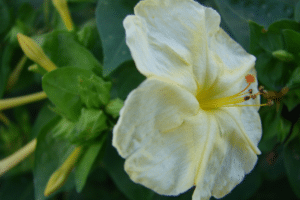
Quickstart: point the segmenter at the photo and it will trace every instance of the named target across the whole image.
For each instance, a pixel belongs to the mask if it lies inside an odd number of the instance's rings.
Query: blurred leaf
[[[31,139],[32,139],[36,138],[41,131],[44,127],[45,126],[56,117],[58,117],[55,112],[54,112],[49,109],[49,105],[46,105],[41,109],[33,126],[32,130]]]
[[[86,77],[82,76],[79,75],[80,81],[79,88],[79,92],[81,99],[81,101],[85,104],[87,108],[99,108],[104,105],[108,104],[108,103],[110,99],[110,94],[111,86],[112,86],[111,82],[106,82],[101,78],[95,75],[91,75],[88,79]]]
[[[300,33],[297,32],[292,30],[284,30],[282,31],[284,38],[285,42],[287,46],[287,50],[292,53],[296,55],[299,55],[300,51],[299,47],[300,45]]]
[[[35,199],[42,200],[47,198],[44,195],[44,191],[49,179],[53,172],[57,170],[71,153],[72,153],[75,147],[66,141],[58,140],[51,135],[53,134],[51,129],[56,125],[60,118],[55,118],[49,122],[40,132],[37,139],[38,140],[35,152],[35,163],[34,172],[35,194]],[[72,172],[66,183],[58,192],[71,189],[74,185],[73,173]]]
[[[20,175],[14,176],[13,176],[5,178],[1,177],[0,182],[1,189],[0,190],[0,199],[3,200],[30,200],[34,199],[34,184],[32,180],[32,175],[28,173]]]
[[[90,51],[88,50],[77,41],[75,33],[70,32],[66,31],[54,31],[47,34],[36,38],[37,43],[43,44],[41,45],[46,54],[57,66],[57,67],[70,66],[78,68],[96,71],[97,73],[101,74],[102,70],[102,66],[100,64]]]
[[[74,126],[74,128],[67,137],[67,140],[71,142],[71,143],[75,143],[79,145],[82,145],[93,140],[102,134],[104,133],[102,132],[108,128],[108,127],[106,123],[107,118],[105,114],[102,110],[98,109],[90,109],[82,108],[81,113],[81,114],[78,121]]]
[[[230,32],[236,40],[239,43],[246,49],[248,49],[249,43],[249,31],[248,22],[249,20],[254,21],[259,24],[266,27],[278,20],[284,18],[292,18],[293,14],[293,7],[285,2],[280,2],[272,0],[247,0],[243,1],[235,0],[226,0],[222,1],[214,0],[223,19],[226,24],[226,28],[228,28]]]
[[[98,0],[98,3],[96,13],[96,20],[98,29],[101,39],[103,47],[104,57],[104,70],[103,72],[104,76],[107,76],[124,62],[131,59],[131,55],[129,50],[125,42],[125,31],[122,23],[124,18],[128,15],[133,13],[133,9],[134,5],[139,1],[137,0],[112,0],[114,1],[106,0]]]
[[[119,189],[120,190],[124,193],[127,198],[131,200],[152,200],[154,193],[154,192],[146,188],[141,185],[137,184],[130,180],[129,176],[126,173],[124,169],[124,159],[121,158],[111,144],[111,139],[109,139],[110,141],[108,145],[103,159],[103,163],[105,168]]]
[[[299,88],[300,86],[300,67],[297,67],[293,72],[290,78],[288,84],[287,82],[287,87],[289,87],[291,89]]]
[[[300,22],[300,1],[296,4],[294,18],[296,22]]]
[[[59,68],[48,73],[44,75],[42,82],[43,89],[46,93],[48,97],[56,106],[59,111],[61,111],[64,116],[68,119],[72,121],[76,121],[80,115],[82,106],[82,103],[80,99],[79,86],[80,88],[80,77],[84,77],[88,80],[94,73],[94,72],[83,69],[71,67],[66,67],[62,68]]]
[[[84,154],[81,158],[77,165],[75,173],[75,182],[76,190],[79,194],[81,192],[85,185],[89,174],[91,171],[93,164],[99,153],[102,148],[105,147],[106,138],[108,138],[105,136],[103,137],[102,137],[100,141],[96,143],[89,146],[86,150]]]
[[[282,105],[278,111],[276,110],[276,106],[272,106],[274,107],[264,107],[260,109],[260,115],[262,120],[263,134],[261,141],[259,144],[259,149],[263,152],[267,152],[271,150],[277,141],[283,142],[286,137],[288,134],[292,123],[282,117],[281,115]],[[277,140],[272,140],[277,137]]]
[[[250,34],[250,53],[254,54],[257,58],[256,67],[258,76],[258,80],[265,86],[269,89],[272,90],[278,91],[286,85],[293,71],[296,66],[296,62],[288,62],[282,61],[275,56],[274,58],[274,52],[278,52],[278,50],[285,50],[286,43],[285,45],[283,38],[282,31],[286,29],[290,29],[300,31],[300,25],[294,21],[288,20],[281,20],[274,23],[269,26],[269,30],[265,30],[263,27],[251,21],[249,23],[251,36]]]
[[[31,127],[32,129],[30,118],[31,116],[28,109],[25,107],[18,107],[13,109],[14,113],[14,114],[16,121],[18,125],[21,129],[23,134],[24,135],[28,136],[31,132]]]
[[[2,98],[6,88],[6,85],[9,74],[11,61],[12,57],[13,57],[14,49],[13,45],[7,44],[6,45],[3,49],[1,47],[0,50],[0,60],[1,64],[0,71],[0,98]]]
[[[300,91],[299,89],[297,90],[290,90],[287,94],[283,99],[283,103],[287,106],[289,112],[293,110],[299,103],[300,105]],[[299,78],[300,80],[300,77]]]
[[[299,199],[300,197],[300,152],[299,139],[297,139],[285,146],[284,151],[284,162],[290,184],[294,192],[297,196]]]
[[[128,94],[140,84],[145,78],[136,68],[134,63],[132,60],[122,64],[118,69],[111,74],[113,86],[111,94],[111,98],[119,98],[123,100],[125,100]]]
[[[0,35],[4,33],[8,28],[9,27],[11,18],[8,7],[7,6],[5,1],[4,0],[0,0],[0,19],[1,23],[0,30]]]

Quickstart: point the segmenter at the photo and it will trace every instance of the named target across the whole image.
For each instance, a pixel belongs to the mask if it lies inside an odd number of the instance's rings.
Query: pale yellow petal
[[[166,132],[176,128],[182,124],[185,117],[196,115],[199,109],[199,105],[195,97],[190,92],[179,87],[174,83],[168,80],[147,79],[136,89],[129,94],[120,113],[120,117],[116,125],[113,130],[113,144],[117,149],[120,155],[125,158],[143,146],[155,134],[159,132]]]
[[[148,0],[146,1],[140,1],[136,7],[134,16],[128,16],[124,21],[124,25],[126,32],[126,41],[131,51],[132,56],[136,64],[139,71],[147,77],[154,76],[164,77],[172,80],[184,87],[192,93],[196,93],[197,85],[194,76],[194,67],[198,60],[202,60],[203,65],[198,67],[206,68],[207,50],[207,33],[205,21],[205,7],[192,0]],[[221,20],[213,16],[214,18],[209,22]]]
[[[217,160],[223,156],[222,150],[224,146],[221,140],[218,139],[218,129],[215,120],[205,112],[200,112],[195,116],[185,118],[184,122],[178,127],[167,132],[155,132],[140,149],[136,151],[125,160],[125,170],[133,181],[141,184],[151,189],[160,194],[167,195],[177,195],[186,191],[196,184],[199,178],[201,178],[207,167],[218,167],[218,165],[214,166],[210,166],[209,160],[213,159]]]

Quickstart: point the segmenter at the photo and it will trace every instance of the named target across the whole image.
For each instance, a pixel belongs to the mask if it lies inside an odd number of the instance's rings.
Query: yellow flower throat
[[[253,105],[242,105],[238,104],[247,101],[251,99],[255,99],[257,96],[262,94],[266,92],[262,87],[259,88],[259,92],[255,94],[253,94],[253,90],[251,89],[247,89],[249,88],[251,84],[255,82],[255,77],[251,74],[249,74],[245,76],[246,81],[248,84],[243,90],[236,94],[226,97],[224,97],[217,99],[206,100],[198,98],[198,94],[197,96],[200,106],[203,110],[208,110],[221,107],[235,107],[254,106],[267,106],[272,105],[273,102],[269,102],[265,104]]]

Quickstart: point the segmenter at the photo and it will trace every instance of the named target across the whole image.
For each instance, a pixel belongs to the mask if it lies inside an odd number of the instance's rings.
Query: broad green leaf
[[[47,199],[44,195],[44,191],[50,177],[52,173],[56,171],[58,167],[60,167],[69,155],[71,154],[75,147],[66,141],[56,139],[51,135],[53,134],[52,129],[58,122],[61,119],[57,117],[52,120],[48,122],[48,124],[43,127],[38,135],[37,141],[38,140],[35,153],[34,181],[35,185],[35,199],[42,200]],[[56,193],[66,190],[70,190],[74,185],[74,178],[72,172],[65,185],[58,191]]]
[[[299,139],[295,139],[295,140],[291,142],[286,146],[284,148],[284,162],[288,178],[288,179],[293,190],[299,199],[300,197],[300,152]]]
[[[123,100],[125,100],[128,94],[140,84],[145,78],[136,68],[134,63],[131,59],[131,61],[126,62],[120,66],[117,70],[112,73],[112,81],[113,89],[112,87],[111,97],[114,98],[119,98]]]
[[[134,5],[139,1],[137,0],[98,0],[98,3],[96,13],[96,20],[98,29],[101,39],[103,47],[104,59],[104,70],[103,72],[104,76],[107,76],[124,62],[131,59],[130,52],[125,42],[125,31],[122,23],[124,18],[128,15],[133,13],[133,9]]]
[[[88,80],[94,73],[94,72],[83,69],[71,67],[66,67],[62,68],[59,68],[48,73],[44,75],[42,82],[43,89],[46,93],[48,97],[56,106],[58,110],[62,112],[63,115],[72,121],[76,121],[80,115],[81,110],[82,106],[82,103],[80,99],[79,89],[80,85],[80,77],[84,77]]]
[[[97,73],[101,74],[102,70],[102,66],[100,64],[90,51],[88,50],[77,41],[75,33],[66,31],[54,31],[47,34],[36,38],[37,42],[42,44],[42,47],[46,54],[57,66],[57,67],[70,66],[78,68],[96,71]]]
[[[1,23],[0,30],[0,35],[4,33],[8,28],[9,27],[11,18],[10,13],[5,1],[4,0],[0,0],[0,19]]]
[[[87,148],[81,158],[77,164],[76,170],[75,173],[75,182],[76,190],[79,194],[81,192],[85,185],[89,174],[91,171],[93,164],[99,153],[105,146],[106,139],[107,137],[105,136],[103,137],[102,137],[100,141],[91,145],[88,147]]]
[[[154,192],[146,188],[141,185],[137,184],[130,180],[129,176],[126,173],[124,169],[124,159],[121,158],[111,144],[111,139],[109,139],[110,141],[108,145],[103,159],[103,163],[105,168],[106,169],[116,185],[125,195],[128,199],[133,200],[152,200],[153,196],[154,196]]]

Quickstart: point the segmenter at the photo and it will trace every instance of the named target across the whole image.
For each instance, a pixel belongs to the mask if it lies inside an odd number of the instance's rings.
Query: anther
[[[250,89],[248,90],[249,94],[252,94],[254,92],[252,91],[254,90]]]
[[[252,98],[249,96],[245,96],[244,99],[246,101]]]

